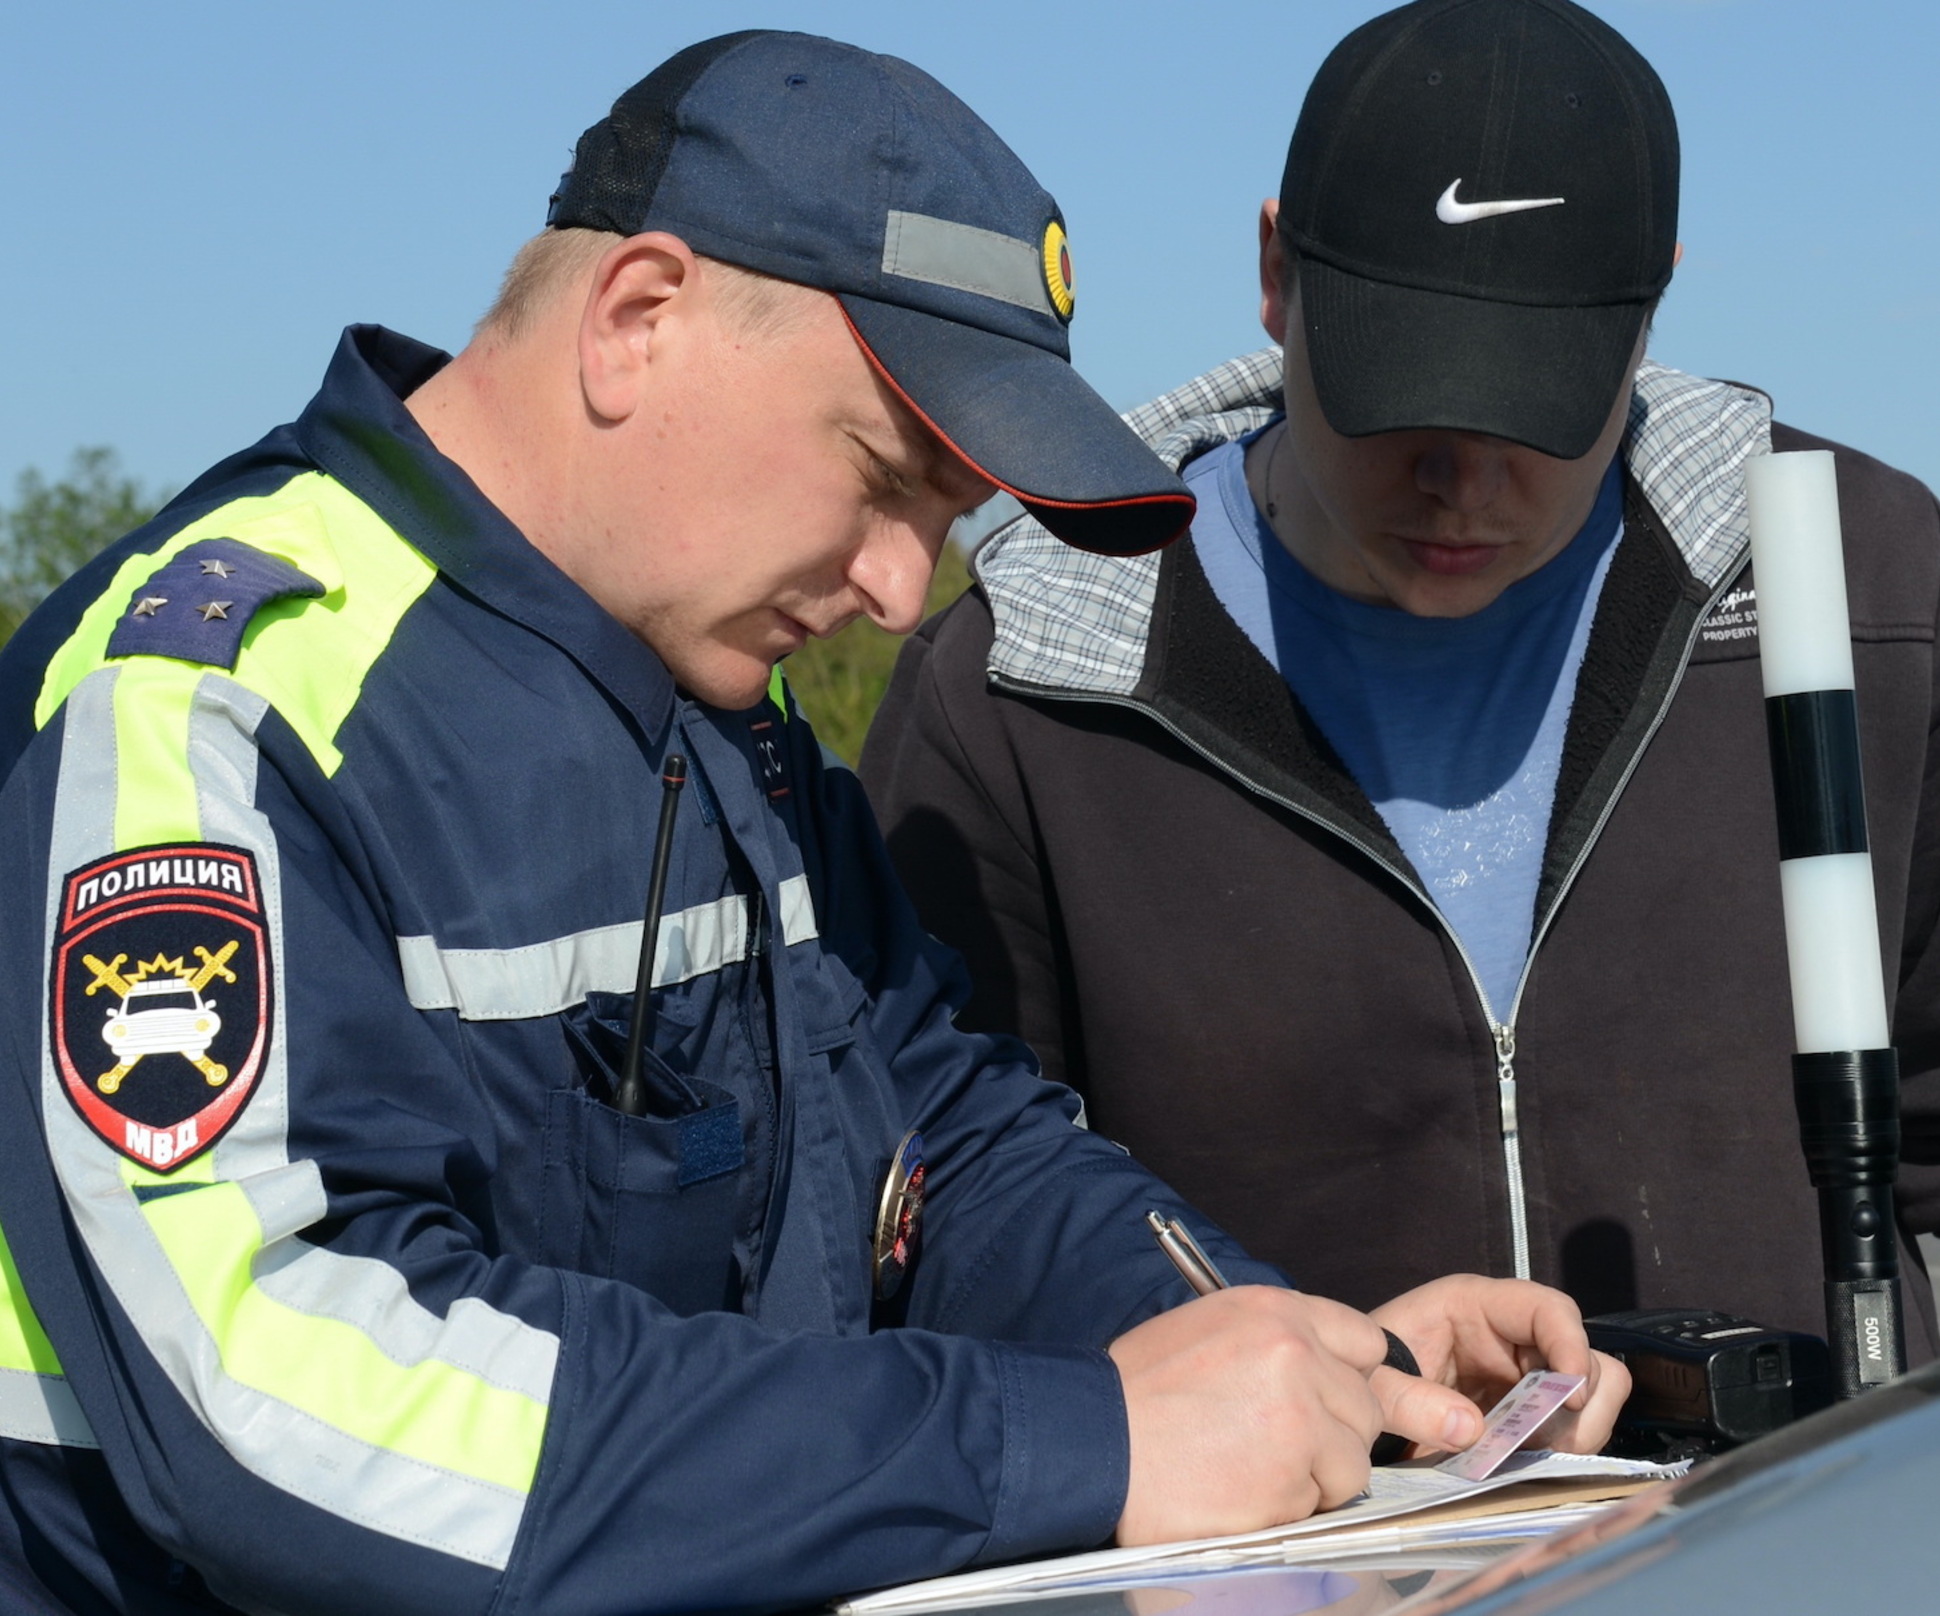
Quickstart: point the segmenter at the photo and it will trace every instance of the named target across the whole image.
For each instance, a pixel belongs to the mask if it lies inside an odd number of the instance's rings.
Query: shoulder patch
[[[134,589],[105,649],[109,658],[151,654],[233,670],[240,652],[243,635],[255,613],[272,601],[288,597],[316,597],[325,593],[322,583],[288,562],[236,540],[218,537],[188,545]]]
[[[145,1167],[168,1174],[209,1149],[236,1120],[257,1086],[271,1034],[273,974],[255,861],[248,851],[209,844],[155,846],[109,855],[67,875],[56,925],[50,985],[53,1053],[66,1094],[83,1121],[114,1150]]]

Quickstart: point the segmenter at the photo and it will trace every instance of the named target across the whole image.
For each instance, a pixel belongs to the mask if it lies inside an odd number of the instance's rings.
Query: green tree
[[[8,639],[28,613],[58,585],[105,546],[151,517],[168,495],[150,490],[123,472],[115,450],[96,445],[75,450],[64,477],[50,482],[38,469],[28,469],[17,478],[15,504],[0,512],[0,644]]]

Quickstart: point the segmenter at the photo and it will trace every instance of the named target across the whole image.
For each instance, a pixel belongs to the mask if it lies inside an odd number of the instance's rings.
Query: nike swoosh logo
[[[1436,203],[1436,217],[1445,224],[1458,225],[1493,217],[1564,204],[1566,199],[1559,197],[1464,203],[1456,200],[1456,193],[1462,181],[1458,178],[1443,193]]]

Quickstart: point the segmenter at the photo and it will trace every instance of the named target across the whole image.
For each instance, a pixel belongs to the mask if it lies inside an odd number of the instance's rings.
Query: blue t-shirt
[[[1430,618],[1353,600],[1321,583],[1279,543],[1245,486],[1242,441],[1211,450],[1186,468],[1185,479],[1200,502],[1192,539],[1213,590],[1234,620],[1281,673],[1386,822],[1476,969],[1493,1021],[1507,1021],[1527,954],[1567,719],[1596,604],[1621,527],[1621,480],[1613,462],[1585,526],[1557,556],[1470,617]]]

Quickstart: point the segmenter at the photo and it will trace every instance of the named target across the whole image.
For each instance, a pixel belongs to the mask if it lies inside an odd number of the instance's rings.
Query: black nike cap
[[[1412,428],[1446,428],[1494,435],[1566,459],[1592,448],[1624,384],[1645,315],[1670,278],[1676,249],[1679,145],[1671,102],[1652,67],[1612,28],[1569,0],[1420,0],[1367,22],[1334,48],[1311,84],[1291,144],[1281,190],[1279,232],[1299,258],[1300,309],[1317,396],[1330,426],[1347,437]]]

